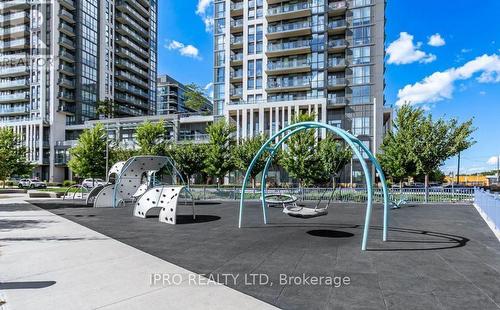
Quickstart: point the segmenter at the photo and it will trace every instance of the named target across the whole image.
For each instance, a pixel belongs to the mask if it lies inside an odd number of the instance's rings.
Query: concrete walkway
[[[19,196],[13,199],[0,199],[0,309],[198,309],[274,309],[271,305],[222,285],[206,283],[206,279],[184,269],[61,217],[21,201]],[[153,281],[154,275],[161,276],[161,281]]]

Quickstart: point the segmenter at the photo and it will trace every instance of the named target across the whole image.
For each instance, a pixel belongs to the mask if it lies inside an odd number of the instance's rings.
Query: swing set
[[[270,204],[282,204],[284,213],[290,216],[307,219],[327,215],[328,213],[328,207],[333,197],[333,193],[325,207],[319,207],[321,201],[323,196],[314,208],[301,207],[296,204],[297,198],[289,194],[288,200],[281,201],[282,195],[266,195],[266,181],[269,169],[274,157],[281,147],[284,142],[294,135],[304,130],[317,129],[325,129],[335,134],[344,140],[350,147],[360,162],[364,173],[368,197],[367,202],[361,250],[366,250],[371,218],[373,197],[373,184],[370,170],[366,161],[360,152],[363,151],[375,168],[382,184],[384,198],[383,221],[383,228],[382,237],[383,241],[387,241],[388,219],[388,211],[390,203],[388,190],[384,174],[379,163],[364,143],[348,132],[340,128],[322,123],[309,121],[293,124],[281,130],[268,139],[261,147],[253,159],[246,172],[241,191],[239,214],[239,222],[238,227],[242,228],[246,188],[250,178],[250,174],[257,161],[267,152],[268,153],[266,163],[262,172],[261,187],[261,204],[264,224],[268,224],[266,206],[269,202],[266,200],[270,198]]]

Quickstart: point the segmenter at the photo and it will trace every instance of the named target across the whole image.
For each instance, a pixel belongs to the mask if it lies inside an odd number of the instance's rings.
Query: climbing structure
[[[134,212],[134,216],[145,218],[155,210],[160,210],[159,215],[159,221],[162,222],[175,225],[177,222],[177,214],[179,202],[184,201],[187,206],[188,202],[192,206],[193,219],[195,219],[195,213],[194,202],[191,194],[187,188],[183,186],[157,186],[150,189],[135,202]]]
[[[115,183],[106,185],[98,191],[89,193],[89,198],[93,200],[94,207],[117,207],[123,203],[136,200],[146,192],[150,185],[155,183],[149,181],[148,176],[155,175],[154,173],[165,167],[173,174],[176,174],[182,181],[182,176],[179,174],[170,158],[165,156],[136,156],[129,159],[125,162],[118,162],[111,168],[108,174],[108,180]],[[173,181],[177,179],[174,176]]]

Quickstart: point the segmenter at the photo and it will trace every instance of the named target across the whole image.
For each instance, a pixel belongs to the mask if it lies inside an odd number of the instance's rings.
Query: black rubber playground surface
[[[40,207],[170,262],[197,273],[209,275],[242,292],[284,309],[500,309],[500,244],[474,208],[466,205],[439,205],[408,207],[390,212],[391,217],[388,243],[381,242],[381,228],[382,210],[379,206],[374,209],[369,240],[369,251],[360,251],[365,209],[364,205],[334,205],[327,216],[305,220],[288,217],[276,208],[269,208],[270,225],[263,226],[261,211],[256,202],[247,202],[243,229],[237,229],[238,210],[236,201],[204,202],[197,205],[198,220],[194,221],[188,216],[181,216],[181,223],[175,226],[161,223],[155,218],[140,219],[132,216],[132,208],[98,209],[75,206],[68,208],[64,204],[36,203]],[[239,275],[235,282],[227,278],[227,274]],[[350,281],[336,287],[346,276]],[[312,283],[315,276],[318,282]]]

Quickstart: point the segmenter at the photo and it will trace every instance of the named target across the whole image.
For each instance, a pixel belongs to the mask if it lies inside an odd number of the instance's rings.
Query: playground
[[[266,161],[261,178],[258,199],[250,200],[242,193],[237,200],[196,200],[170,157],[162,156],[136,156],[114,164],[109,171],[106,184],[97,186],[90,191],[72,192],[57,200],[29,200],[13,207],[7,202],[0,206],[0,212],[6,219],[6,257],[0,256],[0,264],[12,267],[2,280],[4,288],[14,287],[11,296],[18,305],[28,305],[16,288],[24,286],[29,294],[32,283],[13,280],[32,279],[35,266],[47,271],[36,274],[52,277],[51,281],[34,281],[51,296],[80,288],[86,294],[74,293],[74,298],[88,298],[92,307],[158,309],[158,300],[176,300],[174,308],[205,308],[205,296],[210,309],[231,309],[244,305],[250,309],[273,308],[298,309],[497,309],[500,304],[500,248],[497,238],[470,203],[407,205],[405,197],[394,197],[387,188],[383,172],[377,160],[360,140],[338,128],[314,122],[292,124],[271,137],[264,143],[248,168],[240,192],[246,194],[251,170],[262,155]],[[335,191],[325,192],[314,202],[300,201],[294,193],[268,192],[266,185],[267,172],[275,156],[287,139],[299,132],[310,129],[331,131],[343,139],[360,161],[364,174],[366,197],[362,203],[333,203]],[[47,253],[41,265],[36,259],[39,254],[23,256],[22,268],[14,268],[22,253],[35,252]],[[376,172],[381,186],[376,200],[370,163]],[[61,307],[43,295],[36,300],[50,308]],[[78,265],[83,256],[95,260],[96,268]],[[200,293],[207,283],[224,289]],[[117,279],[105,277],[111,271]],[[81,277],[84,283],[74,282]],[[125,259],[125,266],[118,262]]]

